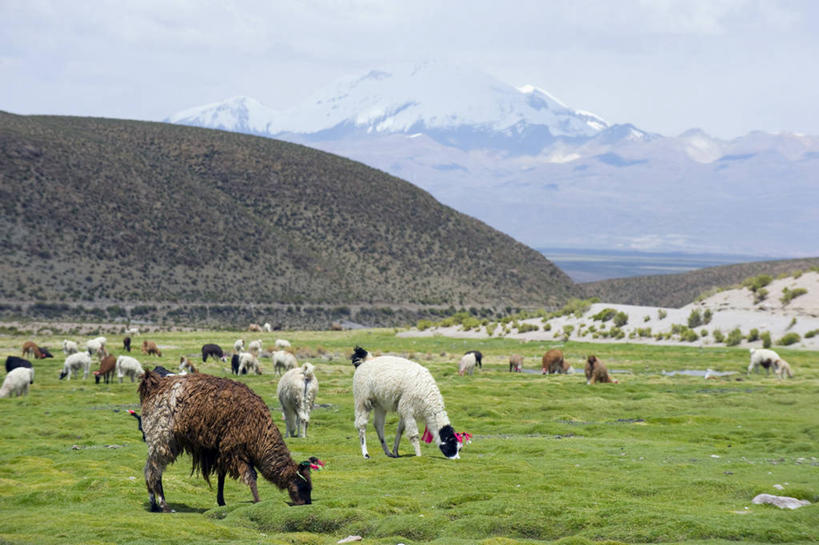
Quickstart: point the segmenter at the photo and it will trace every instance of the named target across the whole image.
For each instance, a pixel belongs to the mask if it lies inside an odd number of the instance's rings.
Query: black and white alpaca
[[[424,422],[429,430],[435,431],[433,437],[443,454],[449,459],[458,459],[461,446],[446,412],[443,399],[433,377],[427,369],[415,362],[403,358],[392,356],[371,357],[365,349],[357,346],[351,359],[356,368],[353,379],[353,389],[355,405],[355,426],[359,432],[359,438],[363,457],[369,458],[366,443],[366,428],[371,410],[375,412],[374,425],[383,450],[388,457],[398,457],[398,448],[402,434],[406,432],[417,456],[421,456],[420,439],[417,420]],[[398,412],[399,422],[392,452],[388,449],[384,435],[385,414],[391,411]]]

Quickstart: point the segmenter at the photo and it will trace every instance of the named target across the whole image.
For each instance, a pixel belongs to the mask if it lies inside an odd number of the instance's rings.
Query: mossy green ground
[[[347,332],[292,332],[273,334],[210,332],[153,334],[150,339],[168,347],[160,359],[135,354],[146,364],[175,368],[181,354],[197,354],[203,342],[216,342],[228,348],[239,334],[246,339],[286,337],[316,365],[321,388],[307,438],[286,441],[296,461],[315,454],[327,462],[328,469],[315,474],[312,506],[289,507],[286,493],[260,480],[261,503],[251,504],[248,487],[229,479],[226,488],[226,507],[216,507],[214,491],[199,477],[190,475],[190,458],[183,456],[165,472],[164,487],[174,514],[150,514],[142,472],[147,450],[127,409],[139,409],[135,383],[95,385],[92,380],[57,380],[64,356],[58,351],[62,337],[35,339],[53,350],[56,359],[36,362],[37,375],[29,397],[0,400],[0,543],[266,543],[331,544],[353,533],[364,537],[364,543],[447,544],[583,543],[596,542],[655,543],[731,542],[792,543],[819,540],[819,505],[792,511],[750,504],[753,496],[763,492],[819,501],[819,353],[781,350],[797,376],[788,382],[758,374],[746,378],[748,351],[739,349],[569,343],[561,347],[577,368],[588,353],[596,353],[610,368],[631,372],[617,375],[621,384],[586,386],[582,375],[556,376],[508,372],[508,354],[523,353],[526,369],[539,368],[540,355],[555,343],[523,343],[501,339],[470,341],[442,338],[400,339],[390,330]],[[415,458],[406,438],[402,443],[400,460],[383,456],[371,424],[367,436],[373,459],[363,460],[353,425],[352,366],[346,357],[357,343],[374,352],[402,353],[427,366],[435,376],[455,428],[474,435],[459,461],[446,460],[434,446],[422,445],[423,457]],[[267,401],[279,429],[284,429],[269,360],[261,360],[265,375],[240,378]],[[484,352],[484,368],[471,377],[457,376],[457,359],[468,348]],[[661,375],[661,370],[708,369],[739,372],[725,379]],[[26,337],[0,337],[0,355],[16,354]],[[201,371],[227,376],[227,366],[209,362]],[[394,437],[395,415],[387,423],[388,442]],[[109,335],[109,344],[118,350],[122,337]],[[331,362],[318,356],[319,351],[337,355]]]

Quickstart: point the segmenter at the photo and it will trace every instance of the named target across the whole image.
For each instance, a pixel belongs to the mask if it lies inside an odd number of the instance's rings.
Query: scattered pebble
[[[75,444],[76,445],[72,445],[72,450],[80,450],[81,447]]]
[[[711,457],[714,458],[720,458],[720,456],[715,454],[712,454]]]
[[[351,535],[349,536],[338,541],[337,540],[337,544],[349,543],[350,542],[361,541],[363,537],[356,535]]]
[[[784,486],[780,484],[774,484],[773,487],[778,490],[784,490]]]

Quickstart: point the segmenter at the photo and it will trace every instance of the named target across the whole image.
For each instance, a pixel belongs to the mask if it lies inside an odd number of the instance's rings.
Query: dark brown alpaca
[[[211,474],[216,473],[218,477],[217,504],[224,505],[224,482],[226,474],[250,486],[254,502],[259,502],[256,468],[268,480],[281,489],[287,489],[294,505],[311,504],[310,460],[299,464],[294,462],[263,400],[245,385],[231,380],[204,374],[161,377],[155,372],[146,371],[138,389],[142,407],[142,424],[148,448],[148,456],[144,470],[152,511],[170,511],[165,499],[162,483],[162,474],[166,466],[174,461],[183,451],[191,455],[193,463],[192,471],[199,471],[208,483]]]
[[[619,383],[616,379],[611,378],[605,365],[594,355],[590,355],[587,359],[585,370],[585,375],[587,379],[587,384],[593,384],[597,382],[602,383]]]
[[[571,366],[566,362],[562,351],[558,349],[551,349],[546,352],[542,358],[542,374],[550,374],[559,373],[563,374],[567,373]]]

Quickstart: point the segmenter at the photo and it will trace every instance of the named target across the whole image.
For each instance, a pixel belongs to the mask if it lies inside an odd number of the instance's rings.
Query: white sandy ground
[[[664,319],[659,319],[658,307],[595,303],[580,319],[572,315],[549,320],[551,331],[542,331],[544,321],[539,318],[520,321],[540,326],[540,330],[520,333],[515,330],[504,336],[499,326],[492,336],[534,341],[562,341],[564,325],[574,325],[574,330],[569,339],[587,342],[613,342],[661,345],[724,346],[714,341],[713,331],[717,329],[726,335],[737,326],[745,337],[752,328],[770,332],[774,349],[778,348],[776,341],[789,332],[797,332],[802,340],[787,348],[819,350],[819,334],[805,339],[805,333],[819,328],[819,273],[809,272],[800,276],[774,280],[766,288],[770,294],[765,300],[755,306],[752,292],[746,288],[727,290],[681,308],[662,308],[667,314]],[[701,313],[710,308],[713,314],[711,323],[694,328],[698,335],[704,328],[709,334],[694,342],[684,342],[677,339],[657,341],[653,336],[629,338],[629,334],[639,328],[651,327],[652,335],[671,331],[672,324],[687,325],[689,315],[696,307]],[[577,335],[579,329],[587,330],[593,324],[598,330],[603,323],[590,318],[605,308],[613,308],[629,315],[628,323],[621,328],[627,336],[622,339],[602,338],[594,339],[590,333],[581,337]],[[397,334],[402,337],[441,336],[460,338],[489,338],[486,329],[463,331],[460,326],[420,330],[414,328]],[[794,299],[785,307],[780,301],[784,287],[807,289],[807,293]],[[745,339],[739,347],[762,347],[762,340],[748,343]],[[607,330],[612,327],[613,321],[609,320],[605,325]]]

